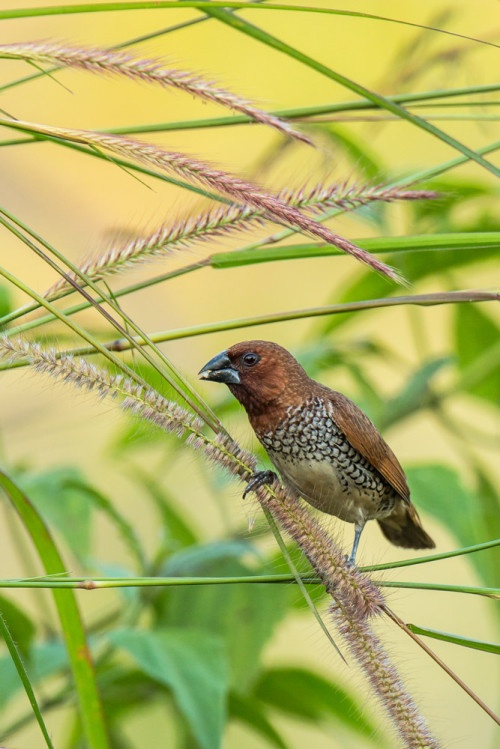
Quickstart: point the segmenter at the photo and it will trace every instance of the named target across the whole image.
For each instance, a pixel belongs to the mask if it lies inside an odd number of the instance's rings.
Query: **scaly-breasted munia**
[[[275,343],[257,340],[238,343],[211,359],[199,373],[202,379],[226,383],[232,393],[245,408],[256,435],[280,474],[286,487],[320,510],[355,524],[355,536],[350,562],[354,562],[360,535],[367,520],[376,519],[387,539],[395,545],[410,548],[432,548],[436,545],[422,527],[418,514],[410,500],[410,493],[404,472],[396,457],[368,417],[347,397],[311,379],[303,368],[289,352]],[[277,477],[271,470],[255,473],[242,496]]]

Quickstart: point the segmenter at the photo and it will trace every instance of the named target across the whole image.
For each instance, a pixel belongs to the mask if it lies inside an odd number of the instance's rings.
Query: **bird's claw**
[[[250,480],[247,485],[242,496],[244,500],[249,492],[256,491],[261,487],[266,484],[272,484],[277,478],[276,473],[270,470],[261,471],[255,472]]]
[[[356,568],[355,559],[352,555],[353,554],[349,555],[345,554],[344,556],[346,564],[349,568],[355,569]]]

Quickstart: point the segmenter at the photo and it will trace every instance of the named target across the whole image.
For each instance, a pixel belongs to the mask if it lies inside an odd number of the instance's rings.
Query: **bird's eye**
[[[245,353],[242,357],[242,361],[246,366],[251,367],[258,363],[260,359],[260,358],[257,354],[252,352],[247,352],[249,353]]]

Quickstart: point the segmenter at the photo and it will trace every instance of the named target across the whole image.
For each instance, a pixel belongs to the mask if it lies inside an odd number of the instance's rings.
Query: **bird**
[[[354,524],[355,530],[353,547],[348,561],[354,566],[360,537],[367,521],[376,519],[384,535],[393,545],[414,549],[435,548],[435,543],[423,528],[418,513],[411,501],[406,476],[398,460],[373,423],[359,407],[346,396],[313,380],[290,352],[276,343],[260,340],[238,342],[213,357],[199,372],[200,379],[226,384],[233,395],[245,409],[251,425],[286,488],[320,511]],[[265,484],[271,486],[278,478],[274,470],[255,471],[248,483],[243,496]]]

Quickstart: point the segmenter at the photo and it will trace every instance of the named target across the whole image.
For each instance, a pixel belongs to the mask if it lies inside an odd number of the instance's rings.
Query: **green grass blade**
[[[474,251],[479,249],[492,248],[500,248],[500,232],[465,232],[430,235],[398,236],[381,237],[355,240],[360,247],[369,251],[374,254],[386,253],[399,253],[419,251],[441,250],[445,251],[460,250]],[[210,266],[217,269],[237,267],[243,265],[313,257],[336,256],[341,256],[345,254],[333,246],[314,243],[305,243],[296,245],[288,245],[280,247],[270,246],[259,247],[254,250],[245,249],[213,254],[210,259]]]
[[[401,297],[391,297],[312,308],[275,313],[259,316],[221,321],[175,330],[171,330],[150,335],[151,340],[157,343],[219,332],[275,323],[358,311],[404,305],[431,306],[445,304],[454,304],[463,302],[500,301],[500,293],[484,291],[456,291],[431,294],[412,295]],[[83,349],[74,353],[83,355],[94,353],[90,350]]]
[[[452,89],[431,90],[426,92],[398,94],[387,96],[388,100],[401,104],[407,103],[412,104],[416,107],[439,106],[484,106],[489,105],[498,106],[500,102],[473,102],[469,101],[461,102],[433,103],[438,99],[495,92],[500,90],[500,84],[495,83],[481,86],[475,86]],[[127,134],[198,129],[217,127],[225,127],[252,123],[251,118],[244,115],[236,114],[232,116],[224,116],[192,120],[188,120],[113,128],[99,131],[112,134]],[[330,114],[354,111],[379,110],[381,107],[373,102],[359,99],[345,102],[337,102],[313,106],[289,108],[281,110],[270,110],[269,114],[286,119],[292,120]],[[482,149],[477,149],[477,153],[483,153]]]
[[[427,636],[436,639],[475,649],[496,654],[500,654],[500,645],[496,644],[463,637],[458,635],[455,635],[417,626],[412,624],[407,624],[407,626],[414,634]]]
[[[278,574],[213,577],[157,577],[79,577],[75,576],[49,579],[47,577],[10,580],[0,580],[0,588],[36,589],[53,588],[57,589],[76,588],[87,590],[93,590],[113,588],[171,587],[186,586],[238,584],[282,584],[297,583],[308,600],[309,596],[303,585],[322,585],[321,579],[312,573],[299,574],[290,558],[291,565],[296,570],[290,574]],[[421,590],[429,590],[479,595],[500,600],[500,589],[483,587],[452,585],[447,584],[373,580],[374,584],[384,587],[407,588]],[[310,601],[315,617],[320,617],[311,600]],[[320,624],[331,640],[331,636],[320,619]],[[360,567],[360,571],[368,571],[370,567]],[[277,541],[285,557],[282,545],[276,536]]]
[[[149,334],[148,339],[156,344],[164,342],[231,330],[236,330],[259,325],[339,314],[349,313],[357,311],[398,306],[415,305],[424,307],[447,304],[500,301],[500,293],[480,290],[457,291],[383,298],[330,305],[322,307],[302,309],[259,316],[221,321],[185,328]],[[59,351],[56,355],[88,356],[96,353],[95,347]],[[131,347],[127,340],[111,341],[110,349],[126,350]],[[29,363],[20,361],[13,364],[8,363],[0,364],[0,370],[25,366]],[[141,344],[141,338],[134,338],[135,344]],[[0,274],[7,274],[0,266]],[[110,353],[104,344],[103,349]]]
[[[125,336],[132,347],[136,347],[140,353],[196,412],[216,431],[222,426],[208,405],[199,397],[197,393],[178,370],[156,346],[133,320],[122,309],[115,300],[103,294],[98,285],[62,254],[35,232],[5,209],[0,208],[0,222],[29,247],[34,252],[60,274],[70,280],[65,271],[49,256],[42,251],[16,227],[20,228],[45,248],[69,269],[78,279],[81,284],[73,283],[74,288],[121,334]],[[99,303],[102,299],[142,340],[140,347],[135,346],[135,341],[126,328],[120,323]],[[89,286],[97,295],[97,300],[93,299],[82,286]],[[158,363],[150,353],[148,347],[153,349],[162,363]],[[2,214],[7,217],[8,221],[3,218]]]
[[[343,661],[346,662],[343,655],[321,617],[305,586],[300,574],[297,569],[282,537],[280,531],[272,514],[267,507],[262,506],[263,511],[270,528],[292,574],[294,582],[298,584],[302,595],[308,606],[327,638]]]
[[[46,744],[50,749],[54,749],[53,745],[44,722],[35,694],[20,654],[16,645],[10,633],[6,622],[0,611],[0,632],[6,644],[17,671],[22,682],[32,708],[34,714],[39,725]]]
[[[347,77],[331,69],[254,25],[221,9],[212,9],[206,8],[206,13],[237,30],[295,59],[367,99],[434,136],[462,153],[496,176],[500,178],[500,169],[464,144],[420,117],[411,113],[400,105],[370,90]]]
[[[272,10],[326,14],[339,16],[345,16],[393,23],[442,34],[494,47],[499,47],[495,43],[444,29],[408,21],[357,11],[316,7],[269,3],[265,5],[257,5],[251,2],[236,2],[229,0],[227,2],[214,0],[210,2],[193,0],[162,0],[152,1],[142,0],[138,2],[108,2],[67,6],[42,7],[37,9],[31,8],[1,11],[0,18],[12,18],[55,15],[73,13],[87,13],[132,10],[178,8],[200,8],[205,10],[210,7],[221,8]]]
[[[61,624],[62,632],[67,648],[79,701],[82,724],[89,746],[93,749],[109,749],[104,717],[98,692],[92,659],[87,643],[79,611],[74,594],[70,591],[54,591],[53,595]],[[11,480],[6,474],[0,471],[0,486],[18,513],[37,550],[47,575],[64,573],[65,569],[63,561],[52,538],[48,528],[28,498]]]
[[[406,588],[408,589],[427,590],[462,593],[485,596],[495,599],[500,600],[500,588],[493,588],[470,586],[456,585],[433,583],[406,582],[402,581],[391,581],[373,580],[374,583],[382,587]]]
[[[402,560],[397,562],[393,562],[377,565],[368,566],[361,568],[364,571],[373,571],[387,569],[392,569],[419,564],[443,560],[457,556],[464,555],[500,546],[500,538],[494,540],[453,550],[449,552],[445,552],[412,559]]]
[[[180,188],[188,190],[208,199],[228,204],[232,201],[223,197],[196,186],[175,178],[167,176],[146,167],[115,157],[111,158],[106,154],[98,150],[43,134],[33,137],[29,137],[23,140],[18,140],[4,141],[0,146],[5,145],[18,145],[33,144],[38,142],[49,141],[66,147],[108,162],[116,166],[123,167],[126,172],[133,171],[162,180]]]

